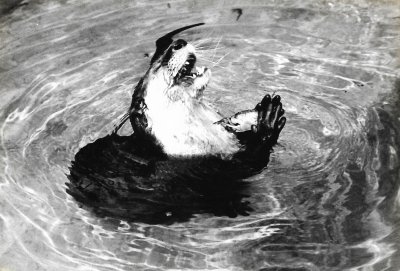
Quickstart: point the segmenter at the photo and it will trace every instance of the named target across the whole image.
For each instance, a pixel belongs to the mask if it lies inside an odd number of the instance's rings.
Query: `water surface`
[[[25,5],[9,9],[0,19],[0,117],[1,121],[0,242],[0,269],[11,270],[334,270],[400,270],[399,182],[400,76],[399,62],[400,38],[400,6],[395,2],[361,1],[170,1],[60,1],[30,1]],[[157,38],[174,28],[205,21],[205,26],[187,31],[179,36],[199,46],[200,64],[212,67],[213,76],[205,98],[225,115],[254,106],[266,92],[281,94],[288,121],[268,166],[262,173],[248,179],[247,200],[252,212],[232,217],[203,213],[179,222],[167,224],[151,224],[109,217],[100,217],[80,206],[66,191],[67,176],[74,156],[82,147],[110,133],[129,106],[132,89],[147,67]],[[131,129],[127,125],[122,133],[129,134]]]

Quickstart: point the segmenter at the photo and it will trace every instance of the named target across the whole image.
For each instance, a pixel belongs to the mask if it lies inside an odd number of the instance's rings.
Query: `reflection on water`
[[[166,270],[170,269],[211,270],[398,270],[400,266],[399,239],[399,129],[400,87],[399,79],[400,6],[393,1],[384,4],[376,1],[284,1],[273,3],[261,1],[238,1],[230,3],[209,1],[160,2],[156,1],[60,1],[30,1],[0,18],[1,164],[0,205],[0,269],[13,270]],[[201,55],[200,64],[212,66],[213,76],[207,91],[207,99],[225,115],[253,106],[266,91],[282,95],[288,121],[266,170],[246,180],[246,215],[219,216],[212,212],[200,212],[187,220],[169,224],[150,224],[97,215],[80,206],[66,191],[67,176],[74,156],[82,147],[108,134],[129,105],[132,88],[147,67],[157,37],[175,28],[204,21],[205,26],[185,32],[182,37],[198,45]]]

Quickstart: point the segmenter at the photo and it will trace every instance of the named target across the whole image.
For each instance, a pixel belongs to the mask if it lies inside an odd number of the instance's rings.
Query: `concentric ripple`
[[[10,9],[0,19],[1,162],[0,197],[0,270],[265,270],[396,270],[400,269],[399,236],[399,164],[400,76],[398,56],[400,40],[400,6],[393,1],[311,1],[237,1],[233,4],[219,1],[30,1]],[[267,92],[281,95],[288,120],[268,166],[263,172],[248,179],[246,190],[247,215],[233,217],[198,214],[184,221],[151,225],[135,221],[95,215],[73,199],[66,191],[67,174],[76,153],[85,146],[109,134],[129,106],[132,89],[147,67],[157,38],[173,29],[204,21],[205,26],[187,31],[180,36],[197,46],[200,64],[210,67],[213,73],[205,98],[224,115],[253,107]],[[122,133],[132,132],[128,124]]]

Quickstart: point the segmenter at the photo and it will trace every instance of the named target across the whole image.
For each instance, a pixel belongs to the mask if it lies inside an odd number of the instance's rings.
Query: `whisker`
[[[200,58],[200,60],[203,60],[209,62],[213,64],[216,64],[216,62],[214,62],[211,60],[204,58]]]
[[[204,60],[211,63],[215,64],[217,63],[219,63],[213,60],[209,58],[211,57],[207,57],[203,55],[198,55],[198,57],[200,60]]]
[[[212,49],[208,46],[209,47],[203,46],[204,47],[199,46],[195,47],[196,49],[197,50],[201,50],[202,51],[206,50],[210,50]]]
[[[210,36],[215,32],[213,31],[211,31],[207,36],[200,40],[191,42],[195,47],[195,48],[200,45],[205,43],[206,42],[214,39],[214,38]]]
[[[207,60],[209,62],[213,63],[217,63],[217,61],[215,61],[209,57],[202,55],[197,55],[198,57],[199,58]],[[217,56],[220,57],[220,56],[221,55]]]
[[[205,48],[195,48],[198,50],[199,49],[200,52],[203,52],[205,51],[208,52],[206,51],[217,50],[224,48],[222,47],[208,48],[204,47]]]
[[[218,41],[214,49],[214,53],[212,59],[214,60],[215,55],[216,51],[216,49],[219,45],[222,39],[222,36],[221,36]]]
[[[196,51],[212,51],[221,49],[224,47],[218,47],[216,46],[212,48],[208,45],[202,47],[201,46],[199,47],[195,47]]]
[[[214,68],[216,66],[219,68],[229,71],[229,69],[225,67],[219,65],[219,64],[207,59],[202,58],[201,60],[200,58],[200,60],[212,63],[213,64],[212,68]]]
[[[196,48],[200,46],[201,45],[202,45],[207,42],[211,41],[214,39],[211,37],[209,38],[205,38],[201,40],[197,41],[191,42],[193,46],[197,47]]]
[[[232,52],[233,51],[230,51],[224,55],[216,62],[217,64],[216,65],[220,63],[223,59],[224,58]]]

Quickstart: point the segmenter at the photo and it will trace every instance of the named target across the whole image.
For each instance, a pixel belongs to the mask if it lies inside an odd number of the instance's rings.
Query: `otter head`
[[[207,84],[211,75],[210,70],[204,67],[195,67],[197,58],[194,46],[182,39],[172,40],[171,33],[175,35],[178,31],[182,31],[190,27],[196,26],[201,24],[197,24],[176,30],[158,39],[156,43],[157,49],[151,61],[151,64],[147,74],[148,78],[146,92],[161,92],[172,101],[184,101],[188,102],[193,99],[199,99],[202,95],[203,91]]]
[[[162,55],[152,63],[149,74],[154,82],[154,89],[150,84],[147,91],[164,91],[164,94],[173,101],[185,99],[198,99],[201,95],[209,80],[211,73],[208,68],[195,66],[197,60],[194,46],[181,39],[172,42]]]
[[[173,40],[173,36],[189,28],[204,24],[202,23],[184,27],[173,31],[156,40],[156,50],[151,60],[149,68],[146,73],[141,79],[135,88],[129,113],[132,125],[135,131],[145,130],[148,125],[147,120],[154,122],[170,112],[178,112],[177,106],[181,108],[180,111],[183,115],[182,107],[191,110],[196,107],[201,99],[203,91],[207,84],[211,75],[210,70],[204,67],[199,68],[195,66],[197,58],[194,46],[181,39]]]
[[[172,40],[173,36],[187,29],[204,24],[204,23],[189,25],[173,31],[156,40],[156,50],[151,60],[150,66],[148,70],[136,87],[133,96],[133,100],[145,100],[148,95],[163,95],[172,101],[196,99],[200,98],[202,93],[208,82],[211,75],[210,70],[204,67],[195,67],[197,58],[194,46],[188,43],[184,39]]]

